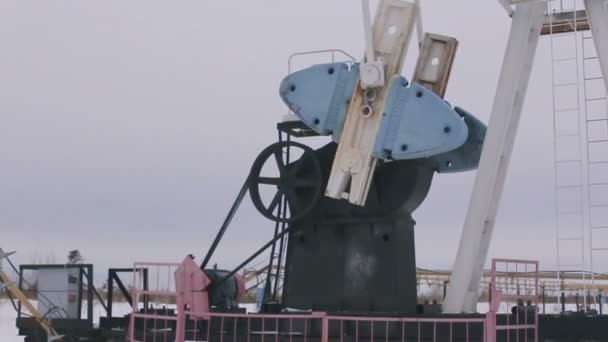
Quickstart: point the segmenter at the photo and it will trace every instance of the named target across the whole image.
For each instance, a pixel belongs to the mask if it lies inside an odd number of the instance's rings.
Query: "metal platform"
[[[545,21],[541,30],[541,35],[548,35],[552,34],[576,32],[590,30],[590,25],[588,20],[586,10],[576,10],[578,11],[563,12],[548,14],[545,17]]]

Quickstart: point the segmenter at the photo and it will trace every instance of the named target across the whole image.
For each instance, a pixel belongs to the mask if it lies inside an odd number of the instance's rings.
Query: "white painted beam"
[[[372,27],[371,20],[370,4],[369,0],[361,0],[362,8],[362,12],[364,33],[364,37],[366,45],[366,58],[367,62],[371,62],[375,61],[375,56]]]
[[[592,35],[594,40],[605,82],[607,92],[608,90],[608,0],[585,0],[585,4],[587,12],[587,16],[591,27]]]
[[[422,49],[422,47],[424,40],[424,31],[422,17],[422,9],[420,0],[415,0],[414,2],[418,8],[418,13],[416,21],[418,44],[419,49]]]
[[[487,257],[499,204],[503,189],[517,131],[543,21],[546,4],[539,2],[520,3],[516,7],[508,43],[489,123],[478,171],[449,287],[443,309],[444,313],[476,312],[479,283]]]
[[[514,10],[509,0],[498,0],[498,1],[505,10],[509,16],[513,16],[514,14]]]
[[[376,161],[372,154],[384,107],[384,101],[388,92],[387,85],[375,89],[376,95],[374,101],[369,101],[359,81],[355,88],[346,117],[325,194],[329,197],[339,199],[348,199],[350,203],[361,206],[365,205],[375,169]],[[414,29],[418,8],[414,3],[400,0],[380,0],[373,27],[373,40],[374,54],[377,59],[384,61],[384,79],[389,80],[395,75],[400,74],[408,46]],[[350,189],[346,189],[350,180]],[[371,107],[371,111],[363,109]]]

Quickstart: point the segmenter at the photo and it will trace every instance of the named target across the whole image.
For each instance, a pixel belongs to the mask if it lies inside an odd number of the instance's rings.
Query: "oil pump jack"
[[[484,267],[519,122],[539,37],[547,19],[547,1],[517,0],[498,0],[513,20],[487,134],[485,125],[464,109],[453,107],[443,100],[457,46],[456,39],[433,34],[423,35],[419,1],[381,0],[372,26],[368,0],[362,0],[366,52],[361,62],[320,64],[288,75],[281,84],[280,96],[299,121],[278,123],[278,130],[286,136],[284,140],[265,149],[255,162],[237,202],[249,191],[255,207],[266,217],[276,222],[275,237],[261,251],[281,241],[279,250],[287,249],[285,261],[286,269],[282,302],[284,306],[322,310],[413,311],[415,302],[414,212],[428,193],[434,174],[468,171],[479,168],[444,308],[445,313],[475,312],[481,275]],[[585,0],[586,14],[604,76],[608,71],[608,0]],[[415,27],[418,32],[420,52],[412,83],[401,75],[402,65]],[[333,141],[316,151],[290,139],[312,135],[330,136]],[[278,176],[266,176],[261,173],[269,161],[277,164]],[[265,186],[275,190],[266,202],[263,197]],[[217,246],[217,238],[210,250],[206,262]],[[302,157],[292,162],[294,154]]]
[[[443,99],[458,44],[454,38],[433,34],[422,35],[419,4],[400,0],[381,0],[372,26],[369,0],[362,0],[366,49],[362,62],[320,64],[289,74],[280,85],[280,96],[298,120],[278,123],[282,140],[266,148],[256,160],[236,202],[201,266],[206,267],[238,205],[248,191],[255,206],[264,216],[276,222],[275,237],[243,264],[247,263],[269,247],[275,255],[278,241],[279,263],[286,263],[280,307],[330,312],[416,313],[417,297],[413,213],[427,195],[435,173],[463,172],[477,168],[486,129],[485,125],[464,109],[452,106]],[[419,32],[420,55],[412,82],[400,74],[416,26]],[[331,137],[329,144],[315,150],[291,138],[311,135]],[[272,165],[277,171],[273,174],[266,174]],[[276,295],[278,273],[273,283]]]
[[[143,333],[143,341],[155,340],[158,335],[178,341],[197,340],[197,333],[207,333],[207,340],[250,340],[263,340],[268,333],[276,340],[332,341],[337,340],[406,340],[405,326],[416,327],[408,331],[407,340],[441,340],[506,341],[521,337],[539,340],[539,316],[535,306],[512,320],[509,313],[498,317],[494,301],[486,318],[463,319],[475,311],[479,282],[485,261],[539,36],[543,25],[545,0],[498,0],[514,20],[488,129],[470,113],[443,100],[458,43],[454,38],[422,32],[419,1],[380,0],[373,26],[368,0],[362,0],[366,50],[363,60],[320,64],[289,74],[280,85],[280,96],[297,119],[278,122],[279,141],[263,150],[254,163],[234,203],[200,266],[189,256],[180,264],[147,264],[168,267],[168,283],[174,274],[176,291],[149,291],[146,280],[140,291],[136,279],[147,279],[147,268],[134,267],[133,312],[119,321],[123,328],[127,319],[131,341]],[[470,171],[480,166],[442,315],[435,319],[410,315],[417,312],[416,270],[413,214],[426,197],[435,174]],[[207,267],[247,192],[258,212],[275,223],[274,237],[231,272]],[[242,314],[237,303],[244,287],[238,271],[269,249],[271,250],[262,312],[283,311],[281,315]],[[570,340],[568,333],[585,325],[592,332],[576,333],[575,338],[605,336],[601,323],[605,317],[575,317],[543,315],[545,334],[553,340]],[[585,0],[588,19],[604,76],[608,70],[608,0]],[[417,27],[420,52],[412,82],[400,74],[409,43]],[[330,141],[317,150],[292,139],[326,135]],[[33,307],[30,311],[51,338],[62,338]],[[177,300],[159,308],[148,305],[150,297],[174,296]],[[4,273],[0,287],[19,293]],[[284,269],[281,298],[278,298],[279,274]],[[283,313],[289,309],[302,310],[296,316]],[[477,324],[473,334],[469,334],[470,324]],[[9,256],[0,251],[0,260]],[[157,320],[165,322],[157,329]],[[146,327],[147,319],[155,323]],[[271,165],[276,173],[268,173]]]

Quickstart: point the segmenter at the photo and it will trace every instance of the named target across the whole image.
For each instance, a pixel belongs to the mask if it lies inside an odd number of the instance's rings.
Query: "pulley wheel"
[[[320,163],[313,149],[305,145],[295,142],[287,141],[273,144],[262,151],[253,164],[249,177],[249,190],[252,201],[257,210],[265,217],[274,221],[289,223],[297,221],[307,215],[316,205],[320,197],[323,183]],[[290,160],[298,159],[288,164],[285,158],[289,155]]]

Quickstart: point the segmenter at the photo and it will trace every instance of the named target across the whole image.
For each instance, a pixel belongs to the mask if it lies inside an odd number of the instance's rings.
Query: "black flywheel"
[[[320,163],[312,148],[296,142],[286,141],[273,144],[262,151],[253,164],[249,177],[249,190],[252,201],[257,210],[265,217],[274,221],[289,223],[294,222],[306,216],[316,205],[321,195],[323,182]]]

